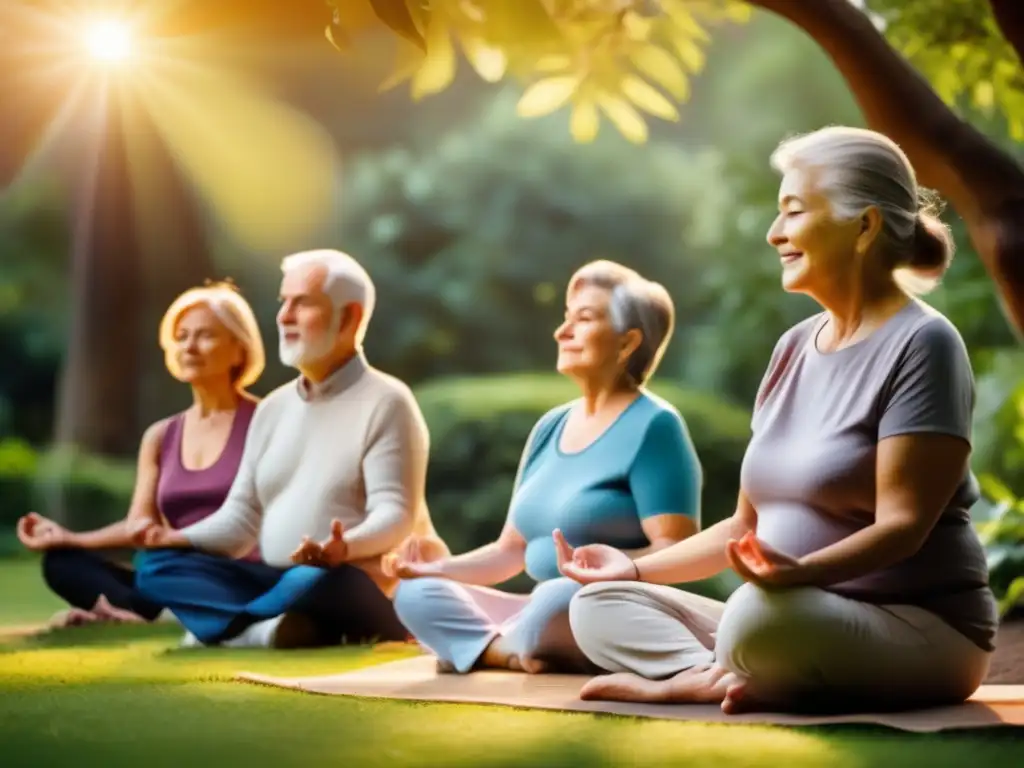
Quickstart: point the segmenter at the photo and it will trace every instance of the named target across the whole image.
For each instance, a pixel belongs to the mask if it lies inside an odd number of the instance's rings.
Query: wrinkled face
[[[245,362],[245,348],[208,306],[201,304],[187,310],[179,317],[175,327],[172,354],[178,369],[178,378],[189,383],[221,377],[231,377]]]
[[[611,322],[610,311],[610,291],[596,286],[584,285],[570,294],[567,301],[565,319],[555,332],[555,339],[558,344],[557,370],[561,373],[579,378],[591,378],[612,373],[623,368],[628,355],[623,349],[623,334],[617,333]]]
[[[782,266],[782,284],[785,290],[814,295],[849,278],[859,265],[858,250],[863,232],[863,222],[860,218],[849,222],[837,221],[832,213],[828,199],[817,181],[818,171],[795,168],[787,172],[781,182],[779,193],[779,213],[767,235],[768,243],[778,251]]]
[[[277,317],[279,336],[279,352],[282,363],[290,367],[297,367],[322,360],[331,353],[337,340],[338,316],[329,297],[324,290],[327,269],[319,265],[294,269],[283,276],[280,294],[281,305]]]

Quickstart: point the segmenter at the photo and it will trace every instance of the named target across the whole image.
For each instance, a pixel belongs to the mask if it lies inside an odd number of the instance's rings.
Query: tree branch
[[[789,0],[747,0],[752,5],[758,6],[784,17],[802,29],[818,43],[829,56],[850,87],[870,126],[897,141],[909,156],[923,184],[940,190],[967,221],[984,215],[983,210],[997,206],[1007,196],[1024,195],[1024,172],[1015,161],[977,130],[953,113],[926,81],[885,39],[865,14],[845,0],[816,0],[812,3]]]
[[[1020,59],[1024,62],[1024,4],[1019,0],[989,0],[989,4],[1001,32],[1014,49]]]
[[[1019,331],[1024,329],[1024,171],[1012,156],[1003,151],[978,130],[955,114],[937,95],[925,79],[888,42],[864,13],[845,0],[746,0],[750,4],[772,12],[798,26],[820,45],[845,79],[871,128],[889,136],[905,150],[923,185],[937,189],[964,220],[974,246],[996,284],[1012,324]],[[1020,0],[990,0],[997,17],[1001,14],[1011,32],[1024,29]]]

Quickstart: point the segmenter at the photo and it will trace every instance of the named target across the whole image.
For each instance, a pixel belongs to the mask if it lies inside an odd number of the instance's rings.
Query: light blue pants
[[[569,604],[581,585],[567,578],[557,578],[538,584],[530,595],[516,595],[485,587],[466,585],[440,578],[422,578],[401,582],[393,601],[399,619],[425,648],[460,673],[469,672],[491,642],[500,635],[504,637],[511,651],[521,657],[547,662],[556,672],[594,672],[597,668],[580,652],[570,629],[568,615]]]

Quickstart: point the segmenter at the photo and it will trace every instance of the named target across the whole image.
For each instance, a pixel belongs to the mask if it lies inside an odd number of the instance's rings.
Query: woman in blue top
[[[506,525],[497,541],[464,554],[427,562],[411,545],[391,564],[402,581],[394,598],[398,616],[419,642],[438,657],[440,670],[464,673],[476,668],[503,668],[527,671],[586,671],[592,668],[573,640],[568,621],[568,605],[580,584],[560,576],[552,533],[559,529],[572,545],[603,544],[637,556],[666,548],[698,530],[702,471],[686,427],[675,408],[643,389],[664,353],[674,327],[674,309],[667,291],[620,264],[597,260],[579,270],[568,284],[566,318],[554,335],[558,345],[558,371],[578,383],[583,397],[547,412],[532,429],[520,462]],[[538,583],[531,595],[513,595],[489,588],[524,571]]]

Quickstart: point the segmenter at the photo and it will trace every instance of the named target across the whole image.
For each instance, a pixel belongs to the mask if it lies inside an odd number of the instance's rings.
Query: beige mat
[[[432,657],[421,656],[332,676],[296,678],[271,677],[243,672],[237,677],[245,681],[321,694],[424,701],[488,704],[537,709],[599,713],[699,722],[810,725],[850,723],[882,725],[907,731],[922,732],[1000,726],[1024,726],[1024,685],[1002,685],[984,686],[964,705],[901,713],[813,717],[771,714],[750,714],[726,717],[716,705],[654,705],[585,701],[578,699],[578,691],[587,678],[567,675],[529,675],[494,671],[460,675],[436,674]]]

